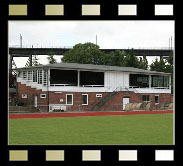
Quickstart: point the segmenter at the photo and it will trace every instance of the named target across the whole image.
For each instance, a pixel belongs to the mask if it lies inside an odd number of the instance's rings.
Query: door
[[[37,107],[37,95],[35,95],[34,103],[34,107]]]
[[[129,98],[123,98],[123,110],[125,110],[125,107],[128,102],[129,104]]]

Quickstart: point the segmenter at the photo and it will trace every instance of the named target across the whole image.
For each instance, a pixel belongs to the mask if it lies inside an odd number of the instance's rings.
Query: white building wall
[[[108,86],[117,87],[121,86],[124,87],[126,86],[127,88],[129,85],[129,73],[119,72],[105,72],[104,80],[105,80],[104,82],[104,86]]]

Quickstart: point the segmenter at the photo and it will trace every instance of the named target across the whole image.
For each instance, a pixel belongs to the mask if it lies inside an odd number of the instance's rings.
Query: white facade
[[[132,91],[136,93],[171,93],[171,89],[169,85],[169,89],[151,88],[152,87],[146,88],[134,88],[130,87],[129,78],[130,73],[128,72],[109,71],[105,71],[104,74],[104,86],[102,87],[88,86],[82,86],[84,87],[78,86],[72,86],[64,85],[50,86],[50,79],[49,81],[50,75],[49,77],[50,69],[48,71],[39,69],[40,70],[34,70],[34,73],[31,69],[30,71],[25,70],[19,73],[17,77],[17,82],[19,82],[26,85],[36,89],[44,91],[63,92],[113,92],[114,90],[119,91]]]
[[[104,84],[106,88],[108,86],[113,87],[117,87],[121,86],[124,87],[128,87],[129,85],[129,73],[121,72],[105,72],[104,77]]]

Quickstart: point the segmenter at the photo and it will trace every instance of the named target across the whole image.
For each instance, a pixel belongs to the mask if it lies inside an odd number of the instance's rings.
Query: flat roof
[[[171,75],[171,73],[160,72],[147,70],[131,67],[124,67],[114,66],[100,65],[86,64],[70,63],[65,63],[61,62],[63,63],[59,63],[43,65],[27,67],[20,68],[14,69],[16,70],[23,70],[39,68],[43,68],[62,69],[75,69],[79,70],[80,69],[96,71],[110,71],[127,72],[137,73],[150,74],[156,74],[167,75]]]

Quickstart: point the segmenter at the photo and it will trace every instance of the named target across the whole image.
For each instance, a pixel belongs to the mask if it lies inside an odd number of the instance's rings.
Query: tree
[[[167,60],[166,70],[168,73],[172,73],[173,75],[173,50],[170,54],[170,55]]]
[[[133,67],[138,68],[139,66],[139,60],[135,55],[133,49],[126,55],[124,63],[126,67]]]
[[[28,67],[42,65],[37,61],[39,60],[37,56],[38,55],[33,55],[32,58],[32,64],[29,62],[31,62],[29,57],[26,63],[25,66],[26,67]]]
[[[143,69],[148,69],[148,62],[146,58],[147,57],[143,57],[143,58],[144,59],[140,58],[138,68]]]
[[[48,56],[47,58],[50,65],[51,64],[57,63],[56,59],[54,57],[54,52],[51,51]]]
[[[106,63],[105,59],[103,58],[106,56],[105,53],[100,50],[98,45],[88,42],[87,43],[81,44],[82,43],[77,44],[70,50],[66,52],[61,60],[64,62],[71,63],[75,63],[90,64],[101,65]]]
[[[38,61],[39,60],[37,56],[38,55],[34,55],[32,61],[32,66],[36,66],[41,65]]]
[[[28,58],[27,63],[26,61],[25,67],[30,67],[31,66],[30,63],[30,58]]]
[[[153,71],[162,72],[166,72],[166,61],[163,59],[158,60],[157,57],[154,62],[153,60],[153,62],[150,66],[150,70]]]
[[[109,65],[116,66],[125,66],[125,60],[126,52],[124,51],[117,50],[112,52],[111,51],[110,58],[111,58],[110,63]]]

